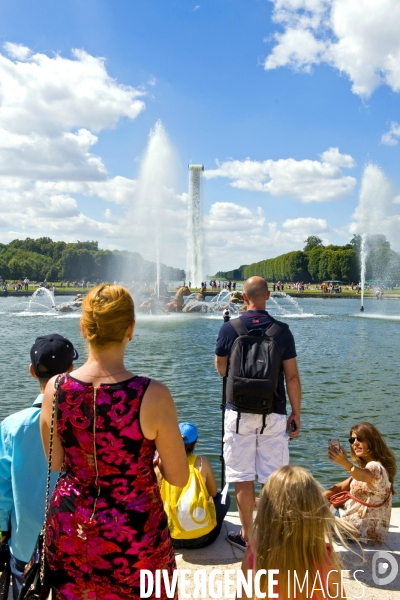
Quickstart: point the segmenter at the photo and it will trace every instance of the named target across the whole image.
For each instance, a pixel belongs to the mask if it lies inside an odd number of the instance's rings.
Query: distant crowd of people
[[[222,281],[214,279],[209,281],[209,286],[212,292],[219,291],[222,289],[226,289],[230,291],[236,291],[237,282],[228,280],[220,282]],[[201,282],[201,289],[206,292],[208,287],[206,280]],[[191,286],[191,282],[189,282],[189,289]]]
[[[53,291],[57,289],[55,283],[49,282],[46,277],[41,281],[31,281],[26,276],[24,279],[20,279],[9,282],[0,278],[0,286],[4,293],[10,290],[18,292],[19,291],[29,291],[29,287],[37,289],[37,288],[42,287]],[[94,282],[90,282],[85,279],[80,280],[68,281],[62,281],[59,283],[59,287],[68,288],[89,288],[99,284],[99,281]]]

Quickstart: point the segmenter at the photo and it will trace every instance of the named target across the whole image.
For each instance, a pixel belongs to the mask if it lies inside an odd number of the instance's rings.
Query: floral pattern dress
[[[352,479],[350,486],[350,493],[358,498],[370,504],[379,505],[386,501],[381,507],[376,508],[364,506],[352,499],[347,500],[343,507],[339,509],[340,517],[345,519],[357,529],[360,541],[373,545],[381,545],[389,529],[392,504],[391,484],[386,470],[378,461],[371,461],[364,466],[372,473],[372,480],[369,484]]]
[[[67,374],[60,379],[58,394],[57,415],[57,430],[65,452],[64,473],[58,483],[51,499],[46,536],[46,555],[52,575],[53,595],[57,600],[124,600],[140,598],[140,569],[147,569],[153,572],[157,569],[167,569],[171,581],[175,563],[175,557],[153,467],[155,444],[144,437],[140,427],[139,414],[142,398],[150,382],[147,378],[135,376],[126,381],[115,384],[102,384],[97,388],[77,380]],[[161,598],[167,598],[163,578],[161,578]]]

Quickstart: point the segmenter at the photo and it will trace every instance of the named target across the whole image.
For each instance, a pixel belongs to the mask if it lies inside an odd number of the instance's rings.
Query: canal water
[[[288,323],[295,337],[299,368],[303,384],[302,427],[300,438],[290,442],[290,463],[305,466],[325,486],[345,478],[344,470],[329,462],[326,449],[329,437],[338,438],[347,449],[350,425],[362,420],[370,421],[381,431],[400,462],[399,408],[400,396],[400,301],[366,301],[364,314],[359,312],[359,305],[355,300],[337,299],[301,299],[298,306],[286,299],[275,298],[267,303],[267,309],[277,318]],[[134,340],[128,347],[126,365],[133,372],[158,379],[168,385],[176,403],[180,420],[189,420],[196,423],[200,432],[198,451],[208,456],[219,479],[220,469],[222,384],[213,366],[215,341],[222,320],[219,316],[192,314],[145,316],[138,314]],[[2,387],[0,407],[0,421],[9,414],[30,405],[38,392],[37,382],[28,373],[30,347],[38,335],[56,332],[70,338],[79,351],[78,365],[84,361],[86,349],[79,330],[79,313],[59,314],[34,306],[26,313],[27,302],[25,298],[0,298],[1,345],[0,350],[0,368]],[[400,506],[400,494],[394,497],[394,505]],[[398,476],[396,488],[400,491],[400,480]]]

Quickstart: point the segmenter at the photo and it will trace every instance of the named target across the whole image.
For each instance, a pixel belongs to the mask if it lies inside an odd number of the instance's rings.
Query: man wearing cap
[[[13,588],[13,599],[17,600],[22,583],[24,567],[31,557],[36,541],[44,520],[45,496],[47,473],[47,464],[42,445],[39,426],[41,408],[44,390],[49,379],[58,374],[72,370],[74,360],[78,359],[78,354],[69,340],[57,333],[37,338],[31,349],[31,362],[29,369],[31,376],[39,381],[40,393],[31,407],[8,416],[0,425],[0,516],[1,542],[11,524],[11,536],[9,542],[11,557],[11,568]],[[52,488],[56,480],[56,474],[52,474]]]

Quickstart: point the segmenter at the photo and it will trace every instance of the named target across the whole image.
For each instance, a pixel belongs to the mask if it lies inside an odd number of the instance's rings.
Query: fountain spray
[[[364,311],[364,293],[366,274],[366,261],[369,250],[369,236],[379,233],[386,234],[398,249],[399,247],[399,238],[398,234],[400,218],[396,208],[397,204],[394,198],[394,193],[390,183],[380,168],[376,164],[368,163],[364,169],[362,180],[358,205],[353,216],[356,226],[356,230],[360,232],[362,241],[360,250],[361,266],[361,305],[360,310]]]
[[[141,165],[137,185],[137,197],[135,211],[132,216],[136,223],[140,223],[140,231],[136,231],[136,240],[140,234],[139,241],[149,253],[152,252],[156,263],[156,287],[157,297],[159,297],[161,272],[161,258],[165,252],[166,207],[175,182],[175,156],[165,129],[161,121],[157,121],[154,128],[150,132],[148,144]]]
[[[364,233],[361,240],[361,252],[360,250],[361,258],[361,304],[360,311],[363,312],[364,310],[364,304],[363,306],[364,298],[365,278],[366,268],[367,248],[366,241],[367,235]]]
[[[201,204],[201,187],[202,173],[205,167],[201,164],[189,164],[189,192],[188,215],[187,240],[187,263],[186,276],[187,280],[192,282],[192,286],[199,287],[203,278],[204,270],[204,250],[202,221]]]

